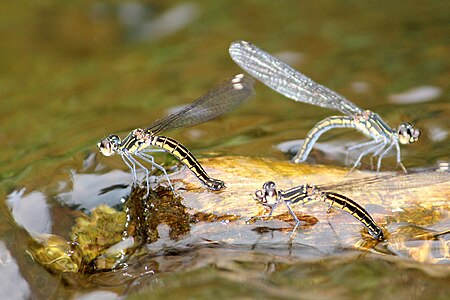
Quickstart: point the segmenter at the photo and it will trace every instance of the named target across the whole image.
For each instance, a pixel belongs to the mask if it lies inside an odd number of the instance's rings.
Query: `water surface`
[[[223,1],[156,1],[119,4],[99,1],[81,1],[69,4],[51,1],[7,1],[0,12],[0,97],[2,105],[0,112],[0,235],[2,260],[0,276],[14,280],[0,280],[1,294],[10,299],[60,297],[94,292],[108,296],[131,295],[143,289],[148,297],[196,297],[201,298],[238,296],[256,298],[378,297],[389,298],[425,297],[444,298],[448,288],[448,269],[436,264],[448,264],[448,249],[436,261],[424,263],[411,259],[390,257],[347,248],[325,252],[302,246],[299,239],[290,252],[286,244],[253,247],[231,244],[219,236],[213,243],[197,244],[193,247],[148,253],[128,269],[94,275],[81,284],[50,273],[30,259],[26,251],[31,231],[57,234],[66,238],[78,211],[88,211],[101,203],[120,206],[120,198],[129,193],[129,172],[119,157],[98,157],[95,144],[110,133],[124,134],[137,127],[145,127],[177,106],[189,103],[223,80],[241,71],[228,56],[228,45],[236,39],[247,40],[280,57],[318,82],[334,89],[365,109],[376,111],[394,128],[403,121],[413,122],[423,133],[418,143],[402,147],[403,164],[408,168],[426,168],[449,159],[449,74],[448,5],[446,1],[379,1],[375,3],[345,2],[249,1],[234,3]],[[257,83],[257,97],[236,111],[213,122],[171,133],[199,157],[245,156],[287,160],[289,155],[280,151],[287,142],[297,144],[318,120],[338,113],[289,100]],[[342,166],[345,146],[365,139],[358,132],[337,129],[324,135],[309,162]],[[21,219],[14,213],[13,199],[28,203],[28,213]],[[429,223],[427,229],[448,230],[448,210],[443,209],[441,223]],[[392,157],[382,161],[384,170],[397,170]],[[99,190],[110,185],[120,186],[114,193],[99,195]],[[172,165],[172,159],[157,155],[157,160]],[[129,281],[119,279],[126,273],[133,273]],[[442,207],[448,206],[449,197],[442,197]],[[439,253],[441,244],[430,243]],[[275,238],[286,237],[289,233],[281,232]],[[371,169],[366,160],[362,169]]]

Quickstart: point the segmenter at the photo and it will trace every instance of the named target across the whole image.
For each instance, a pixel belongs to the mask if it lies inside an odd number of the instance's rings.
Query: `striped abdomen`
[[[156,146],[163,149],[168,152],[174,156],[188,168],[189,168],[196,177],[207,187],[212,190],[219,190],[225,187],[225,183],[223,181],[212,178],[209,176],[197,160],[189,150],[181,144],[175,140],[164,136],[153,136],[151,140],[150,145]]]
[[[328,192],[321,193],[321,197],[323,201],[328,203],[332,206],[343,210],[353,216],[361,222],[364,226],[368,228],[370,234],[380,241],[384,239],[383,233],[381,229],[375,222],[368,212],[356,202],[342,195],[336,193]]]
[[[319,122],[311,129],[307,135],[301,148],[298,152],[293,159],[294,163],[304,162],[307,158],[312,149],[314,144],[319,138],[323,133],[334,128],[355,128],[355,123],[353,118],[345,116],[333,116],[325,119]]]

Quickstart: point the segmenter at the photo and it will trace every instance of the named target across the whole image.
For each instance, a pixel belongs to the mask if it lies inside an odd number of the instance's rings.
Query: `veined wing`
[[[363,110],[353,103],[344,97],[326,87],[319,84],[291,67],[285,63],[250,43],[245,41],[236,41],[230,45],[229,52],[233,60],[243,69],[248,73],[272,89],[291,99],[315,105],[340,111],[350,116],[357,114],[361,114]]]
[[[238,74],[228,80],[223,82],[217,87],[190,104],[179,111],[156,121],[149,127],[146,130],[156,134],[160,132],[196,125],[208,121],[228,112],[232,110],[247,99],[254,95],[254,91],[253,87],[254,83],[253,79],[243,74]]]
[[[446,182],[450,182],[450,174],[427,170],[414,173],[404,174],[392,173],[381,176],[375,176],[356,179],[352,179],[341,182],[323,185],[317,185],[317,189],[343,192],[354,191],[374,192],[381,191],[393,191],[423,187]]]

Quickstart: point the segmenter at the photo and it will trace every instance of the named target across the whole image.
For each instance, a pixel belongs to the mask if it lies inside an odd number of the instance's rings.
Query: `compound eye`
[[[102,154],[106,156],[110,156],[114,153],[112,149],[110,140],[109,139],[105,139],[101,141],[97,144],[97,146]]]
[[[419,129],[414,129],[413,132],[412,137],[413,137],[415,141],[420,137],[421,133]]]
[[[410,124],[405,122],[400,125],[398,130],[398,134],[399,142],[402,144],[409,144],[417,141],[420,135],[420,130],[416,129]]]
[[[408,123],[402,123],[399,127],[399,131],[398,129],[399,134],[404,134],[408,131],[409,131],[410,124]]]
[[[106,156],[110,156],[116,152],[120,144],[120,138],[116,135],[110,135],[108,138],[104,139],[97,144],[97,146],[102,154]]]
[[[112,144],[116,144],[120,143],[120,138],[116,135],[111,135],[107,138]]]
[[[255,196],[260,200],[264,199],[263,198],[263,192],[261,190],[257,190],[255,193]]]
[[[265,190],[271,189],[275,189],[276,187],[275,183],[271,181],[268,181],[264,183],[263,188]]]
[[[255,192],[256,200],[258,200],[261,204],[265,204],[267,203],[267,199],[266,199],[263,191],[262,190],[258,190]]]

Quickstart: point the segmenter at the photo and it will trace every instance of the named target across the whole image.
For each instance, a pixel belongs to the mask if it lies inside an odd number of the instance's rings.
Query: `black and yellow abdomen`
[[[150,141],[150,145],[156,146],[166,151],[174,156],[188,168],[189,168],[194,175],[207,187],[212,190],[219,190],[225,187],[225,183],[223,181],[212,178],[208,175],[201,165],[194,156],[187,148],[177,141],[173,139],[163,136],[153,136]]]
[[[348,213],[354,217],[358,220],[369,230],[371,234],[379,240],[383,240],[384,238],[383,233],[381,229],[375,222],[368,212],[364,208],[354,201],[345,196],[336,193],[330,192],[324,192],[320,194],[323,201]]]

